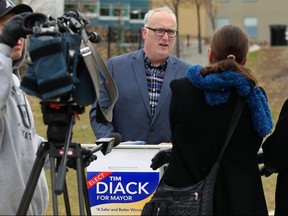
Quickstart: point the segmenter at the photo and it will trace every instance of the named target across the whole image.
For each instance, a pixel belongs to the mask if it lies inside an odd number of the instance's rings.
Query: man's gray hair
[[[149,10],[145,15],[144,20],[144,27],[146,27],[150,19],[153,15],[154,13],[159,12],[165,11],[169,13],[174,16],[176,22],[176,17],[175,13],[171,10],[171,8],[167,6],[162,6],[164,7],[161,7]]]

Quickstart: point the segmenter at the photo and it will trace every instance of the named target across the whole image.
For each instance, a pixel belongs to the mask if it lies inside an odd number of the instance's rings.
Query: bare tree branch
[[[216,18],[219,7],[220,4],[219,4],[218,0],[203,0],[206,8],[206,12],[209,18],[211,23],[212,28],[213,32],[216,28],[215,18]]]

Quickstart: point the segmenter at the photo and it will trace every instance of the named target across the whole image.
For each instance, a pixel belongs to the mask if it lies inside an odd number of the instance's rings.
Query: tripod
[[[86,179],[83,164],[81,146],[79,143],[71,143],[72,135],[72,128],[75,121],[75,113],[83,113],[85,108],[70,104],[62,106],[61,104],[42,103],[43,120],[48,127],[47,132],[48,142],[42,142],[39,147],[36,154],[36,158],[21,201],[16,215],[26,215],[38,181],[41,172],[48,154],[49,152],[52,193],[53,209],[54,215],[58,215],[58,199],[57,195],[63,194],[65,205],[67,215],[71,215],[71,212],[67,187],[66,181],[65,177],[66,177],[67,168],[66,166],[67,158],[73,158],[76,162],[79,206],[80,215],[85,215],[84,206],[85,201],[86,213],[87,215],[91,215],[90,207],[86,185]],[[64,130],[67,133],[63,133]]]

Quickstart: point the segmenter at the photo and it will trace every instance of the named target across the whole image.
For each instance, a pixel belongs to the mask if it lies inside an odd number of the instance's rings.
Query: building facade
[[[80,1],[74,0],[65,0],[65,9],[70,8],[77,8],[85,17],[89,18],[91,22],[90,24],[96,26],[109,26],[113,28],[120,27],[131,29],[140,29],[143,25],[143,21],[145,13],[149,10],[151,6],[150,4],[150,0],[84,0]]]
[[[35,11],[42,12],[52,15],[56,13],[54,16],[58,16],[68,8],[77,8],[86,17],[90,19],[92,26],[99,27],[122,28],[128,31],[139,31],[143,25],[143,19],[145,14],[150,8],[158,6],[171,5],[176,0],[46,0],[39,1],[37,0],[19,0],[15,3],[26,3],[32,6]],[[217,11],[215,21],[216,28],[226,24],[235,24],[240,26],[247,31],[252,42],[266,44],[270,44],[274,36],[283,38],[283,32],[285,32],[288,24],[288,15],[287,11],[288,5],[288,0],[212,0],[215,4]],[[188,37],[193,38],[197,38],[198,34],[198,18],[195,4],[190,0],[179,0],[178,24],[179,37],[184,39]],[[201,38],[209,38],[213,31],[211,22],[203,5],[200,8],[200,24]]]
[[[249,34],[250,40],[259,43],[270,44],[272,39],[276,37],[280,37],[279,40],[283,38],[283,32],[285,35],[286,27],[288,24],[288,1],[286,0],[218,0],[220,4],[219,8],[215,22],[217,27],[219,27],[225,24],[235,24],[241,26]],[[207,34],[211,34],[211,26],[208,22],[206,28]]]

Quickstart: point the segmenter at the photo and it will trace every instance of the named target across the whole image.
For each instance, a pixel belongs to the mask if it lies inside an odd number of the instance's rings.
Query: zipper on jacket
[[[197,201],[199,196],[197,192],[194,193],[195,199],[195,201]]]
[[[160,207],[157,208],[156,216],[158,216],[160,212]]]

